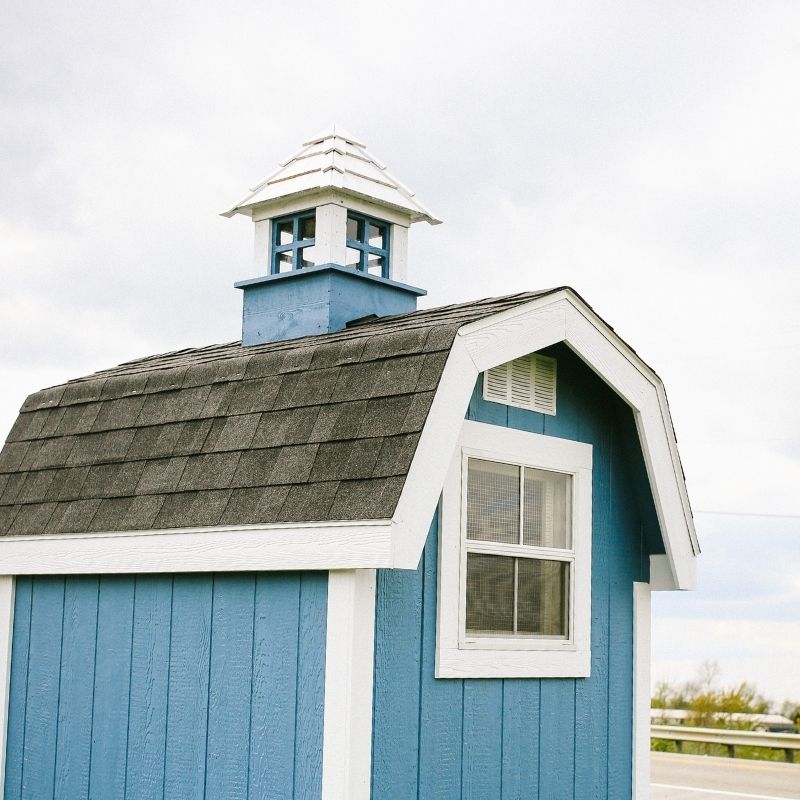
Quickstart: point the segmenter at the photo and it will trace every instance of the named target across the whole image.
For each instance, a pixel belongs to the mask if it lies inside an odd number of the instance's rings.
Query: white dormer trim
[[[563,341],[632,407],[667,554],[655,559],[654,589],[689,589],[694,586],[696,556],[699,551],[663,384],[653,371],[570,289],[563,289],[461,328],[453,344],[393,520],[353,521],[49,536],[1,537],[0,542],[0,574],[44,574],[319,569],[391,568],[416,569],[462,427],[464,415],[478,375],[490,367]]]

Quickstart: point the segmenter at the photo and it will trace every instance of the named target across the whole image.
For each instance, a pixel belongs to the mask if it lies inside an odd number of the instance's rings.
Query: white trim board
[[[666,398],[660,379],[573,291],[565,288],[461,328],[452,346],[392,521],[312,523],[105,534],[0,538],[0,574],[167,572],[224,570],[417,568],[477,376],[488,368],[563,341],[628,404],[633,411],[665,547],[669,579],[660,583],[684,590],[694,587],[696,556],[699,551]]]
[[[10,682],[15,594],[15,578],[10,575],[0,575],[0,800],[4,797],[8,710],[10,691]]]
[[[374,648],[376,570],[333,571],[329,573],[322,773],[322,800],[369,800],[371,784],[372,699]]]
[[[650,676],[651,644],[651,587],[648,583],[634,582],[633,587],[633,679],[632,794],[633,800],[650,800],[650,714],[651,692]]]

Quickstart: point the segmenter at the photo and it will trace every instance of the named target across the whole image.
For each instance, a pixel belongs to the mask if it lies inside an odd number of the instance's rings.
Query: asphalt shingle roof
[[[381,318],[334,333],[243,348],[239,342],[173,352],[133,361],[32,394],[25,402],[0,454],[0,535],[29,535],[334,520],[383,519],[393,514],[456,332],[462,325],[506,310],[556,290],[547,290]]]

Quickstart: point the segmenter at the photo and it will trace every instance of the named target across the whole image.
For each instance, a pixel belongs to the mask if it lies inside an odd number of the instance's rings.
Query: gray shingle
[[[382,367],[378,376],[371,388],[371,397],[376,397],[410,393],[414,393],[426,357],[422,355],[412,355],[393,358],[382,362]]]
[[[26,399],[21,408],[21,412],[30,411],[57,406],[60,402],[64,394],[66,386],[61,385],[42,390],[31,395]]]
[[[102,501],[98,498],[89,500],[76,500],[57,503],[54,511],[47,523],[44,533],[50,534],[69,533],[78,533],[87,531],[94,516]]]
[[[367,408],[359,428],[359,437],[384,436],[389,436],[397,432],[404,422],[411,406],[412,395],[400,395],[402,396],[378,398],[368,401]]]
[[[54,433],[56,436],[70,436],[82,433],[87,433],[91,430],[103,404],[102,402],[93,402],[91,403],[75,405],[66,407],[65,412],[60,421]]]
[[[7,437],[6,441],[11,442],[22,441],[37,438],[39,435],[49,415],[52,413],[53,409],[43,409],[19,414]]]
[[[383,368],[383,362],[368,362],[355,364],[341,367],[336,385],[330,397],[331,402],[339,402],[370,398],[373,388],[379,381]]]
[[[280,369],[280,373],[304,372],[309,369],[317,348],[316,344],[309,346],[303,346],[287,350],[281,363]]]
[[[381,478],[364,481],[349,481],[340,483],[330,511],[330,518],[346,520],[389,518],[393,515],[405,478]]]
[[[31,461],[30,468],[35,469],[64,465],[69,463],[70,456],[80,437],[68,436],[41,440],[36,458]]]
[[[315,482],[337,480],[364,479],[371,477],[382,446],[383,440],[379,439],[352,440],[324,443],[320,445],[309,480]]]
[[[15,518],[18,514],[21,506],[0,506],[0,535],[6,535],[13,524]]]
[[[239,381],[245,377],[247,366],[250,360],[249,356],[241,358],[234,358],[189,365],[184,376],[183,386],[187,388],[193,386],[206,385],[220,382]]]
[[[222,416],[228,412],[230,401],[237,384],[228,382],[211,384],[209,395],[203,408],[201,415],[203,417],[213,417]]]
[[[91,430],[92,432],[133,427],[140,413],[145,401],[144,395],[134,396],[105,401],[101,405],[99,412],[94,421]]]
[[[0,504],[5,505],[13,504],[16,500],[16,498],[29,473],[25,472],[19,472],[5,475],[5,485],[2,494],[0,494]]]
[[[102,499],[89,525],[89,530],[93,532],[99,532],[123,530],[124,520],[133,502],[134,497],[114,497]]]
[[[176,491],[185,468],[187,460],[186,456],[179,457],[158,459],[146,462],[135,491],[136,495],[157,494]]]
[[[339,482],[330,482],[328,483],[318,483],[294,485],[290,487],[286,500],[277,516],[276,521],[281,522],[315,521],[329,519],[329,513]]]
[[[429,327],[424,349],[428,351],[449,351],[461,324],[459,323],[452,323],[452,324]]]
[[[174,449],[174,455],[187,455],[198,453],[202,450],[212,426],[213,422],[209,419],[186,421]]]
[[[306,482],[313,467],[319,445],[315,444],[286,446],[280,449],[267,485],[290,484],[297,484]]]
[[[59,407],[57,408],[48,409],[47,413],[48,415],[42,428],[39,434],[39,438],[48,438],[56,435],[56,431],[66,413],[67,407]]]
[[[33,469],[37,459],[44,445],[47,440],[33,440],[27,443],[21,443],[28,445],[20,464],[19,465],[19,470],[28,471]],[[0,466],[0,472],[4,471]]]
[[[366,341],[366,337],[331,342],[319,345],[316,349],[310,365],[311,370],[327,368],[349,364],[356,363],[360,360]]]
[[[136,429],[134,437],[127,451],[126,458],[133,460],[164,457],[168,456],[179,450],[178,443],[183,433],[185,426],[198,426],[197,422],[180,422],[159,426],[149,426]],[[203,441],[211,421],[201,421],[200,425],[207,422],[207,427],[203,434]],[[202,447],[201,441],[198,449]]]
[[[135,489],[140,479],[145,463],[140,461],[97,465],[90,467],[87,477],[81,488],[81,499],[96,498],[109,498],[117,496],[130,496],[135,493]]]
[[[341,403],[322,407],[311,435],[311,441],[328,441],[355,438],[360,427],[368,405],[367,399],[358,401]]]
[[[195,419],[200,415],[210,392],[210,386],[204,386],[158,393],[148,395],[137,422],[140,425],[156,425],[165,423]]]
[[[270,410],[282,384],[282,377],[268,377],[244,381],[235,384],[227,411],[231,414],[242,414]]]
[[[25,481],[20,488],[14,501],[16,503],[21,503],[44,502],[47,498],[48,490],[58,470],[40,470],[26,473]]]
[[[428,392],[424,393],[418,393],[413,396],[408,412],[401,426],[397,429],[397,433],[417,432],[421,431],[427,418],[434,396],[434,392]]]
[[[418,434],[408,434],[382,438],[380,453],[376,461],[372,475],[374,477],[383,477],[399,475],[406,475],[410,467],[419,439]]]
[[[230,497],[230,491],[208,491],[188,492],[166,495],[162,506],[153,524],[155,528],[198,527],[218,525]]]
[[[284,353],[271,351],[253,353],[248,362],[245,373],[245,379],[275,376],[280,373],[280,367],[284,359]]]
[[[331,368],[311,371],[291,373],[284,376],[272,408],[276,409],[325,404],[330,398],[339,376],[340,368]]]
[[[80,497],[82,488],[90,469],[87,465],[82,467],[64,468],[58,469],[54,478],[49,487],[45,500],[50,501],[68,501],[76,499]]]
[[[251,524],[263,520],[274,520],[285,501],[289,491],[289,486],[273,486],[252,488],[236,489],[232,492],[224,513],[220,521],[221,525]]]
[[[61,405],[83,404],[99,400],[106,380],[105,378],[98,378],[96,379],[82,380],[68,383],[60,402]]]
[[[226,489],[230,486],[241,456],[241,452],[232,452],[230,453],[217,453],[197,455],[188,457],[181,479],[177,487],[179,491],[188,491],[218,489]]]
[[[148,373],[135,373],[137,374],[117,375],[109,377],[102,390],[100,399],[105,400],[109,400],[132,395],[138,395],[143,393],[148,379]]]
[[[425,356],[423,367],[419,375],[419,379],[415,387],[415,391],[419,392],[428,391],[435,391],[437,387],[442,374],[449,351],[442,352],[430,353]]]
[[[367,342],[363,351],[362,360],[380,359],[405,354],[419,353],[423,351],[428,332],[426,327],[419,328],[403,329],[394,332],[378,335],[370,338]]]
[[[203,447],[207,451],[212,451],[216,452],[234,450],[245,450],[249,448],[253,439],[261,417],[260,412],[255,414],[241,415],[229,417],[223,421],[222,427],[212,446],[207,444]]]
[[[232,487],[245,487],[264,486],[268,485],[281,448],[269,448],[271,449],[245,451],[242,454],[231,484]]]
[[[7,442],[0,453],[0,473],[4,473],[13,472],[19,469],[33,443],[26,441],[21,442]]]
[[[311,434],[320,412],[320,406],[299,407],[263,413],[250,446],[254,448],[262,448],[307,442],[311,440]]]
[[[8,535],[36,535],[44,532],[50,517],[55,509],[56,503],[35,503],[16,506],[19,510],[8,530]]]
[[[181,388],[187,369],[186,365],[170,368],[157,370],[149,373],[144,392],[148,394]]]
[[[147,530],[153,527],[155,520],[163,505],[165,499],[163,495],[146,495],[135,497],[126,512],[123,522],[123,530]]]

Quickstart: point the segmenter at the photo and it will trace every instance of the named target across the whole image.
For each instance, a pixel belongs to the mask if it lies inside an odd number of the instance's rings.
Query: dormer
[[[408,312],[416,309],[416,298],[426,292],[406,284],[409,228],[415,222],[439,223],[406,186],[395,179],[361,142],[335,126],[309,141],[224,215],[230,217],[238,213],[252,217],[254,224],[254,268],[258,276],[235,285],[244,290],[243,345],[339,330],[355,318]]]

